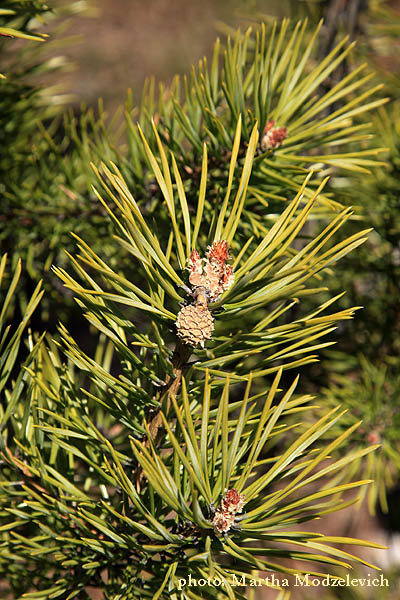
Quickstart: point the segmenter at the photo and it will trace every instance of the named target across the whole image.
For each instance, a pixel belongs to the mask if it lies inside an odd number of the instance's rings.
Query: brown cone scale
[[[214,327],[214,322],[211,313],[206,306],[197,304],[192,304],[183,307],[180,311],[177,316],[176,324],[177,334],[184,343],[193,346],[204,346],[205,341],[211,338]]]

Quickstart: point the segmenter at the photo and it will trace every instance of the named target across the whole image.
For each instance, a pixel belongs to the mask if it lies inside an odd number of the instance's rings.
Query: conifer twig
[[[172,357],[173,370],[175,377],[173,378],[167,374],[165,384],[159,393],[160,406],[152,417],[148,423],[149,430],[152,441],[157,448],[161,440],[161,428],[162,424],[161,409],[165,408],[165,414],[168,415],[170,409],[172,396],[176,396],[179,391],[181,385],[184,369],[191,354],[191,347],[177,339],[176,345]],[[142,468],[138,465],[135,475],[136,485],[138,492],[140,489],[140,484],[144,475]],[[150,443],[147,439],[144,443],[147,448]]]
[[[184,368],[191,354],[191,350],[189,346],[183,343],[178,338],[172,357],[173,370],[175,377],[173,378],[167,375],[165,384],[161,390],[160,401],[161,407],[165,402],[165,410],[166,416],[169,412],[171,403],[171,397],[176,395],[180,388]],[[152,439],[156,446],[159,444],[160,438],[159,432],[162,422],[160,412],[159,408],[148,424]]]

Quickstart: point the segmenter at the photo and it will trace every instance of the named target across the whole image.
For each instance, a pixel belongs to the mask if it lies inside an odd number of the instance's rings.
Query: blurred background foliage
[[[191,64],[206,54],[211,69],[213,61],[212,46],[218,34],[224,47],[226,36],[264,21],[270,26],[274,18],[309,19],[298,44],[299,56],[310,41],[321,18],[325,19],[309,59],[314,70],[346,35],[358,43],[318,84],[318,95],[327,94],[364,63],[374,73],[364,90],[374,90],[372,102],[389,97],[391,101],[371,113],[370,128],[347,131],[346,152],[352,152],[355,144],[366,153],[362,160],[376,160],[376,165],[356,163],[360,157],[321,158],[318,153],[326,135],[323,129],[305,141],[299,136],[298,147],[284,146],[271,156],[256,158],[268,171],[268,185],[253,179],[252,210],[243,222],[256,238],[272,225],[286,200],[295,195],[310,163],[317,167],[315,187],[327,173],[331,176],[314,219],[323,222],[328,212],[352,205],[355,215],[342,230],[343,241],[365,227],[374,228],[365,244],[346,257],[328,274],[330,291],[339,294],[344,288],[348,293],[338,300],[339,309],[362,306],[355,319],[339,325],[335,350],[324,350],[322,362],[309,366],[301,384],[306,392],[319,393],[324,382],[322,401],[348,408],[348,418],[330,432],[333,438],[360,419],[364,421],[352,443],[357,450],[371,443],[382,443],[382,448],[340,474],[341,480],[350,480],[355,471],[377,482],[366,493],[369,512],[388,514],[384,523],[394,537],[399,526],[393,516],[400,471],[399,383],[400,377],[400,141],[400,2],[384,0],[222,1],[193,2],[154,0],[150,9],[139,0],[55,2],[6,2],[0,11],[0,52],[2,56],[0,102],[1,127],[0,132],[0,250],[8,253],[11,266],[16,268],[21,257],[23,266],[16,301],[7,305],[7,322],[16,324],[37,297],[40,278],[46,293],[30,322],[33,330],[48,329],[54,336],[60,318],[88,350],[96,347],[99,339],[81,325],[80,312],[70,293],[51,272],[52,263],[62,270],[68,262],[64,249],[71,251],[77,246],[70,233],[78,235],[113,268],[122,270],[135,281],[131,258],[112,241],[112,225],[92,189],[96,177],[89,163],[114,160],[137,198],[163,231],[155,178],[145,178],[145,187],[140,187],[142,168],[147,168],[146,157],[137,153],[138,134],[132,125],[139,119],[153,151],[158,147],[149,119],[156,114],[164,142],[173,140],[178,151],[180,172],[186,173],[185,191],[189,199],[199,186],[198,173],[193,171],[205,137],[223,122],[226,136],[233,139],[236,109],[230,106],[213,121],[189,111],[189,116],[207,125],[207,133],[191,139],[187,116],[180,108],[186,91],[174,74],[190,74]],[[217,182],[226,180],[227,170],[222,168],[229,146],[215,144],[209,155],[209,169]],[[321,109],[320,122],[342,107],[340,98]],[[190,81],[203,86],[206,69],[204,61]],[[8,360],[14,364],[14,353],[20,350],[18,337],[9,348]],[[251,65],[252,37],[246,46],[245,72]],[[332,128],[334,154],[340,146],[340,130]],[[365,114],[354,115],[352,128],[365,122]],[[218,185],[210,192],[209,203],[219,201]],[[255,117],[248,113],[244,125],[250,131]],[[11,271],[3,270],[6,286],[12,285]],[[357,100],[357,90],[349,90],[347,101]],[[348,598],[369,597],[352,590]],[[170,101],[179,88],[182,101]],[[279,108],[278,88],[271,104]],[[255,110],[251,95],[243,102]],[[313,227],[304,232],[305,239],[314,235]],[[105,349],[101,361],[112,362]],[[313,299],[301,301],[312,310]],[[289,178],[282,177],[282,159]],[[218,100],[211,94],[210,106]],[[152,72],[156,79],[144,80]],[[321,274],[320,287],[326,283]]]

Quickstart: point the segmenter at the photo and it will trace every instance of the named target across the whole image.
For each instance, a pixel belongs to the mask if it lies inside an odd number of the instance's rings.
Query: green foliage
[[[308,41],[306,22],[293,25],[285,20],[281,26],[264,26],[227,40],[225,49],[217,41],[210,67],[204,59],[183,83],[176,77],[167,91],[162,83],[156,93],[154,81],[148,81],[139,108],[135,107],[129,93],[126,104],[110,123],[100,104],[97,115],[82,106],[81,115],[59,113],[55,119],[38,108],[37,90],[13,89],[16,81],[4,84],[11,87],[0,108],[6,114],[10,133],[4,139],[4,154],[0,161],[0,171],[4,174],[5,216],[2,238],[5,249],[14,247],[25,261],[32,279],[44,278],[47,293],[47,315],[56,302],[68,303],[68,299],[48,283],[50,263],[65,266],[64,248],[73,251],[69,231],[82,235],[95,251],[103,250],[109,233],[109,222],[90,190],[95,180],[89,161],[111,160],[118,166],[131,193],[157,217],[160,237],[166,230],[162,223],[169,220],[168,211],[160,210],[161,195],[134,122],[139,121],[153,153],[158,153],[158,144],[151,121],[155,117],[161,139],[174,153],[189,205],[196,203],[200,179],[203,143],[207,142],[208,173],[214,183],[207,195],[213,210],[203,212],[203,219],[210,219],[224,197],[229,173],[230,152],[236,132],[238,117],[242,115],[243,140],[237,151],[239,161],[243,162],[246,151],[246,140],[257,121],[261,133],[268,119],[288,128],[288,137],[277,150],[257,153],[249,185],[248,200],[239,226],[248,229],[256,236],[264,236],[291,195],[299,191],[310,166],[316,170],[326,167],[364,171],[375,164],[379,149],[366,147],[368,123],[355,124],[354,119],[385,101],[375,97],[379,86],[369,86],[370,76],[360,67],[328,93],[320,93],[321,85],[348,55],[352,48],[343,39],[322,64],[313,62],[318,29]],[[328,194],[321,193],[314,209],[315,214],[325,215],[340,207]],[[128,256],[121,253],[115,257],[112,245],[107,245],[108,259],[129,266]],[[305,191],[310,198],[321,181],[316,176]],[[232,189],[237,190],[240,181],[233,172]],[[34,155],[26,156],[27,149],[34,147]],[[121,112],[125,119],[118,129]],[[53,104],[48,93],[47,104]]]
[[[179,79],[175,80],[167,97],[161,87],[157,105],[153,86],[149,85],[142,102],[144,114],[150,117],[157,111],[170,146],[183,153],[181,142],[183,136],[191,143],[194,151],[200,154],[203,140],[210,139],[210,152],[218,158],[221,153],[221,138],[229,149],[239,115],[244,115],[243,127],[245,136],[248,136],[256,121],[262,130],[269,119],[274,119],[277,124],[288,128],[288,138],[276,152],[262,157],[263,173],[273,180],[275,172],[294,163],[304,165],[320,162],[344,168],[358,168],[372,164],[368,159],[364,161],[362,152],[340,154],[316,153],[307,154],[314,148],[330,148],[366,139],[358,133],[367,126],[352,128],[352,118],[382,103],[382,99],[366,102],[377,90],[366,85],[372,76],[367,74],[360,77],[361,67],[320,98],[314,94],[318,88],[351,51],[352,45],[347,45],[345,37],[319,65],[309,66],[319,27],[313,33],[309,41],[305,40],[307,21],[293,25],[285,19],[280,26],[262,27],[254,32],[250,29],[243,35],[239,32],[232,41],[228,38],[223,57],[223,67],[218,66],[220,43],[216,43],[210,69],[204,59],[185,84],[181,103]],[[339,109],[332,112],[326,110],[341,99],[346,99]],[[267,178],[263,176],[263,186],[268,185]],[[366,151],[365,156],[373,156],[374,152]],[[281,187],[283,182],[278,178]]]
[[[37,40],[16,45],[8,37],[0,38],[0,51],[6,70],[6,77],[0,81],[0,112],[3,125],[0,132],[0,193],[2,209],[0,217],[0,242],[3,252],[7,251],[15,268],[19,256],[23,259],[25,266],[20,294],[22,299],[26,298],[40,279],[44,279],[44,286],[49,294],[42,304],[41,317],[48,321],[47,310],[60,299],[60,290],[50,289],[48,281],[49,270],[53,260],[62,260],[62,244],[68,245],[71,228],[86,232],[87,239],[97,240],[96,228],[101,228],[105,221],[94,214],[88,226],[86,219],[80,217],[85,213],[81,199],[76,193],[68,195],[68,188],[76,182],[77,190],[87,189],[86,179],[82,173],[83,166],[90,158],[81,151],[69,155],[73,136],[78,137],[71,121],[69,125],[69,134],[63,133],[63,106],[70,98],[55,86],[46,87],[38,86],[37,81],[44,77],[54,77],[63,73],[67,66],[65,59],[59,53],[60,39],[47,40],[45,44],[37,44]],[[2,22],[24,34],[39,24],[36,15],[41,15],[41,21],[50,21],[56,17],[86,10],[86,2],[74,2],[64,9],[60,8],[54,13],[42,2],[7,2],[14,14],[0,15]],[[54,34],[61,37],[64,25],[55,27]],[[63,167],[58,162],[64,157]],[[87,214],[92,215],[88,205]],[[85,145],[80,141],[80,148]]]
[[[344,420],[348,425],[362,418],[363,423],[353,441],[353,448],[368,445],[370,439],[379,440],[382,444],[381,449],[367,460],[354,465],[354,469],[343,473],[344,477],[361,472],[375,481],[366,494],[370,513],[375,514],[377,502],[384,513],[388,511],[386,491],[399,486],[399,422],[397,416],[397,399],[400,368],[398,354],[400,346],[399,325],[399,237],[400,233],[399,214],[400,165],[399,144],[400,123],[398,102],[394,102],[387,108],[381,108],[373,121],[378,143],[388,147],[385,166],[374,171],[373,177],[368,180],[354,176],[345,184],[339,176],[333,184],[338,191],[340,200],[345,204],[357,202],[358,219],[365,225],[374,227],[367,241],[358,251],[357,261],[350,255],[346,256],[335,271],[330,283],[332,292],[339,292],[344,287],[347,291],[346,297],[338,299],[339,308],[345,308],[349,303],[363,306],[356,319],[347,325],[347,334],[340,342],[338,351],[327,351],[326,358],[316,377],[329,380],[329,386],[324,393],[330,404],[335,406],[339,400],[348,411]],[[359,229],[360,223],[350,220],[343,230],[343,240]]]
[[[341,493],[368,484],[369,479],[332,486],[323,482],[313,494],[302,489],[368,454],[374,447],[360,449],[333,464],[325,459],[354,432],[354,424],[321,450],[313,444],[341,418],[335,409],[275,453],[267,454],[276,444],[276,438],[292,430],[283,417],[305,410],[306,396],[293,397],[295,383],[280,397],[278,386],[283,367],[264,367],[269,361],[287,359],[286,368],[312,360],[308,353],[322,345],[308,345],[329,331],[334,320],[350,317],[350,313],[316,317],[331,301],[303,320],[270,329],[269,324],[285,310],[276,301],[288,302],[293,295],[316,291],[305,286],[317,273],[362,242],[362,233],[326,251],[325,244],[349,213],[340,213],[319,237],[297,249],[291,245],[302,228],[318,192],[308,202],[301,191],[263,239],[245,242],[239,230],[257,139],[256,127],[251,135],[236,195],[231,197],[228,181],[226,201],[210,231],[201,213],[206,209],[206,159],[203,164],[197,210],[191,215],[173,156],[174,190],[167,157],[160,143],[162,171],[144,139],[144,145],[170,215],[169,242],[164,249],[116,170],[104,168],[103,188],[118,206],[118,213],[103,201],[123,236],[114,242],[123,244],[137,262],[138,275],[146,282],[147,289],[140,288],[113,270],[81,240],[79,258],[72,261],[86,287],[61,270],[56,271],[73,291],[86,318],[102,335],[101,348],[94,360],[82,351],[62,325],[61,331],[63,351],[76,368],[72,368],[42,344],[29,370],[30,389],[13,412],[14,450],[6,446],[3,451],[2,520],[2,566],[17,597],[24,591],[24,598],[86,597],[85,587],[96,584],[110,597],[184,597],[178,581],[185,575],[229,577],[266,569],[291,575],[320,572],[311,567],[289,567],[275,559],[288,558],[347,567],[357,558],[337,548],[337,544],[368,544],[358,540],[295,531],[290,527],[354,503],[340,500]],[[183,346],[178,343],[172,355],[168,347],[168,331],[176,318],[181,276],[194,240],[205,245],[217,236],[228,239],[240,258],[234,262],[235,283],[211,308],[231,334],[210,342],[210,349],[196,351],[196,364],[187,363],[191,349],[181,363],[176,359]],[[213,520],[213,505],[220,502],[225,489],[234,487],[245,495],[247,511],[236,528],[221,537]],[[251,368],[246,359],[255,351],[263,355],[252,375],[258,378],[279,370],[264,401],[265,391],[250,396]],[[248,334],[228,329],[230,317],[273,304],[274,312],[255,312],[253,328]],[[229,402],[230,381],[249,381],[242,400]],[[240,138],[240,121],[229,169],[233,174]],[[27,586],[20,575],[29,567],[39,574]],[[110,373],[112,353],[119,359],[119,373]],[[218,365],[230,364],[230,376],[213,367],[215,358]],[[227,582],[223,594],[228,597],[240,597]],[[202,591],[202,597],[216,597],[215,587]],[[157,426],[149,411],[151,407],[161,421]],[[96,280],[99,274],[109,289],[104,290]],[[280,350],[270,355],[269,351],[279,344]],[[144,570],[152,575],[143,583]],[[275,544],[289,544],[286,551]],[[101,577],[107,569],[107,584]],[[15,554],[20,561],[10,563]],[[159,438],[160,426],[166,432]]]
[[[377,501],[384,513],[388,510],[386,494],[397,482],[400,465],[400,450],[398,442],[398,433],[400,426],[400,414],[396,405],[400,390],[398,361],[388,364],[371,364],[361,355],[358,369],[343,375],[334,375],[334,384],[323,391],[324,406],[335,406],[340,402],[346,413],[338,428],[331,432],[334,438],[344,428],[353,424],[362,418],[362,424],[349,443],[346,450],[367,448],[371,443],[380,444],[380,449],[365,461],[361,459],[353,464],[351,468],[342,472],[341,477],[350,479],[357,473],[375,481],[367,490],[369,511],[374,514]]]
[[[21,368],[11,392],[8,388],[15,364],[20,355],[19,351],[25,330],[33,313],[37,307],[43,295],[41,289],[41,282],[39,282],[30,299],[24,308],[23,320],[14,329],[8,324],[10,308],[12,310],[13,303],[21,273],[21,262],[19,261],[13,274],[9,274],[6,269],[7,263],[7,255],[3,255],[0,262],[0,289],[3,300],[0,313],[0,393],[5,396],[5,404],[0,404],[0,425],[2,431],[8,419],[15,408],[28,374]],[[33,357],[33,350],[24,364],[29,365]]]
[[[20,266],[6,282],[6,258],[0,264],[0,284],[7,290],[0,318],[1,460],[0,483],[0,568],[15,599],[89,599],[91,587],[102,591],[104,600],[129,600],[133,598],[246,598],[245,591],[230,584],[233,575],[259,577],[264,573],[324,576],[326,568],[338,578],[354,564],[374,565],[343,550],[343,544],[377,548],[378,544],[302,528],[302,523],[316,520],[356,503],[358,490],[368,495],[371,511],[378,498],[385,509],[385,489],[396,481],[399,456],[397,413],[392,402],[398,390],[396,360],[388,361],[387,369],[362,361],[363,376],[328,378],[320,408],[311,404],[313,397],[298,390],[287,370],[316,362],[321,351],[332,344],[332,333],[338,324],[350,320],[360,301],[343,306],[342,289],[357,283],[360,268],[346,256],[354,250],[374,265],[371,247],[389,255],[381,280],[390,285],[389,269],[396,268],[397,220],[386,215],[389,206],[397,218],[397,139],[382,109],[378,142],[370,146],[366,113],[386,102],[361,65],[331,87],[325,85],[353,50],[344,38],[319,62],[315,60],[319,29],[286,20],[216,42],[210,66],[204,58],[182,82],[176,77],[168,89],[149,80],[137,109],[129,93],[120,129],[103,114],[82,107],[80,115],[65,114],[57,107],[43,108],[40,91],[25,82],[30,70],[47,70],[47,63],[31,61],[18,80],[16,68],[10,70],[0,108],[10,118],[0,156],[4,208],[0,240],[23,255],[32,282],[43,272],[50,288],[50,264],[64,286],[53,284],[40,317],[54,327],[52,307],[62,299],[61,320],[55,338],[24,331],[42,295],[39,285],[30,296],[28,279],[19,283],[19,307],[15,302]],[[219,297],[194,296],[188,269],[194,249],[203,257],[216,241],[228,243],[234,278]],[[216,329],[204,347],[193,347],[177,334],[177,315],[186,307],[209,313]],[[371,220],[376,229],[362,249],[369,233],[349,206],[347,193],[336,193],[351,180],[354,196],[373,189],[382,201]],[[379,161],[381,139],[392,135],[390,185]],[[264,146],[264,127],[272,122],[288,130],[275,147]],[[226,585],[187,589],[180,582],[188,578],[219,578]],[[377,174],[375,188],[364,178],[372,166]],[[240,509],[228,504],[229,492],[240,499]],[[30,11],[18,31],[30,31]],[[84,315],[91,343],[82,340]],[[398,338],[384,342],[394,353]],[[370,195],[365,202],[363,220],[370,209]],[[342,355],[345,373],[352,359]],[[345,276],[338,275],[338,264],[345,264]]]
[[[388,109],[382,110],[374,120],[375,130],[380,139],[388,148],[386,167],[375,170],[373,178],[367,181],[357,179],[351,180],[351,189],[352,197],[360,198],[360,216],[365,224],[375,228],[364,247],[360,248],[357,261],[349,257],[343,260],[343,270],[333,286],[340,290],[344,284],[348,292],[350,302],[361,304],[364,308],[356,322],[350,326],[352,335],[342,347],[347,351],[349,341],[355,341],[358,349],[372,360],[381,352],[390,356],[396,356],[400,348],[399,324],[398,317],[400,308],[399,303],[400,292],[399,285],[400,270],[399,261],[400,221],[399,222],[400,154],[399,138],[400,130],[400,116],[398,103],[393,103]],[[351,222],[345,232],[346,236],[357,230],[359,225]],[[342,193],[343,201],[347,202],[347,194]]]
[[[11,0],[4,0],[0,12],[0,35],[4,36],[37,41],[43,41],[47,38],[43,34],[37,33],[32,31],[32,26],[35,18],[38,18],[49,10],[47,4],[42,0],[25,1]]]
[[[367,483],[360,481],[332,487],[323,483],[313,495],[303,491],[306,487],[374,449],[364,449],[334,463],[326,461],[327,455],[353,432],[353,426],[332,444],[318,451],[313,443],[341,417],[336,410],[326,415],[279,454],[263,458],[262,451],[287,429],[281,418],[304,409],[305,397],[293,398],[295,384],[276,402],[280,372],[260,405],[260,395],[251,396],[249,385],[242,400],[229,403],[229,379],[225,384],[219,404],[213,409],[214,400],[219,394],[210,377],[206,377],[202,398],[194,406],[189,397],[190,380],[183,384],[181,400],[173,402],[173,415],[177,420],[173,432],[164,416],[166,434],[163,454],[151,443],[148,448],[133,437],[127,438],[118,419],[110,430],[116,433],[107,439],[89,416],[91,411],[65,372],[59,392],[49,392],[38,377],[31,392],[37,401],[29,447],[18,443],[20,458],[7,449],[3,454],[3,472],[13,471],[17,479],[2,488],[2,569],[8,576],[18,597],[24,591],[24,598],[88,597],[84,590],[87,585],[95,585],[104,590],[107,598],[186,597],[186,592],[179,591],[179,579],[191,577],[218,577],[227,582],[221,597],[243,597],[228,584],[232,576],[252,575],[254,570],[267,570],[288,575],[306,573],[323,574],[311,567],[293,569],[279,560],[285,558],[347,566],[357,558],[330,544],[366,544],[359,540],[335,537],[293,529],[293,525],[316,518],[355,501],[339,502],[339,493]],[[227,537],[216,533],[212,524],[212,503],[218,504],[225,487],[233,485],[246,494],[246,511],[237,527]],[[142,466],[148,482],[138,493],[133,480],[133,455]],[[216,598],[215,588],[202,588],[202,598]],[[21,575],[29,566],[36,574],[30,581],[23,581]],[[233,557],[235,566],[227,567],[225,557]],[[262,476],[252,481],[252,475],[262,469]],[[29,593],[30,584],[42,591]],[[281,480],[284,487],[270,487]],[[101,575],[105,569],[107,573],[106,583]],[[47,410],[39,398],[46,398]]]
[[[371,99],[381,86],[368,86],[371,75],[361,76],[362,66],[326,94],[319,94],[320,86],[351,51],[351,45],[346,46],[346,39],[342,40],[319,65],[311,62],[319,27],[314,31],[309,41],[305,35],[306,22],[293,25],[285,19],[279,28],[276,24],[236,34],[232,40],[228,38],[220,66],[221,43],[215,45],[210,68],[205,58],[183,83],[176,77],[168,91],[161,84],[157,95],[152,80],[145,88],[139,112],[136,116],[154,152],[158,143],[151,129],[150,120],[156,113],[161,139],[175,152],[189,200],[196,194],[199,181],[199,159],[204,141],[208,143],[209,172],[215,186],[209,197],[222,197],[230,149],[235,135],[238,118],[242,115],[242,128],[246,139],[257,122],[261,134],[269,120],[288,130],[288,136],[278,149],[260,152],[249,185],[249,199],[243,216],[256,234],[264,232],[264,217],[266,207],[269,214],[281,211],[286,194],[300,190],[308,166],[318,170],[329,164],[340,169],[364,171],[375,163],[378,150],[360,149],[359,144],[370,137],[363,132],[369,124],[354,125],[354,118],[386,101],[382,99]],[[143,171],[137,158],[132,157],[133,172],[128,174],[121,166],[121,170],[128,182],[132,179],[132,192],[139,197],[148,191],[142,187]],[[127,116],[128,134],[133,138],[127,147],[137,149],[139,140],[128,111]],[[322,195],[319,202],[324,206],[338,207]],[[239,158],[245,155],[245,147],[241,146],[238,152]]]
[[[81,253],[74,265],[78,273],[86,282],[82,285],[63,270],[55,269],[68,288],[80,296],[80,303],[89,321],[114,341],[118,335],[126,351],[130,353],[124,332],[135,335],[136,343],[143,343],[148,349],[146,362],[153,353],[156,368],[165,370],[165,364],[159,364],[157,357],[162,348],[157,338],[164,339],[175,320],[183,294],[175,286],[182,286],[185,267],[194,241],[204,250],[215,239],[226,239],[231,243],[235,281],[232,287],[218,301],[211,304],[210,308],[217,311],[216,332],[211,348],[195,352],[202,360],[194,367],[195,371],[208,368],[216,375],[222,374],[220,367],[230,365],[233,370],[233,378],[239,380],[247,375],[252,357],[257,355],[257,367],[252,369],[254,376],[262,376],[277,370],[273,363],[285,361],[286,366],[295,367],[315,359],[312,352],[330,343],[314,343],[322,336],[329,334],[336,320],[351,318],[353,310],[323,315],[334,301],[335,297],[294,322],[282,323],[282,316],[304,295],[315,294],[319,289],[305,285],[321,271],[364,241],[366,231],[361,231],[337,245],[326,247],[331,238],[350,216],[349,210],[342,211],[310,242],[297,253],[289,247],[302,229],[323,185],[306,202],[302,201],[308,178],[296,196],[264,237],[258,242],[246,238],[238,229],[246,203],[246,194],[257,138],[254,128],[240,179],[241,183],[234,198],[230,198],[231,186],[228,180],[226,196],[217,220],[208,225],[202,217],[204,212],[210,213],[211,207],[205,202],[207,173],[207,152],[204,148],[200,191],[196,210],[191,215],[179,172],[173,159],[177,193],[173,191],[171,175],[166,154],[160,145],[163,168],[162,173],[145,140],[144,142],[157,180],[163,192],[170,218],[167,230],[171,232],[168,242],[162,247],[157,222],[152,218],[146,221],[118,171],[103,167],[106,179],[102,184],[108,196],[116,203],[120,216],[108,208],[122,235],[116,241],[135,258],[137,277],[147,282],[148,290],[139,287],[119,271],[114,271],[81,240],[79,246]],[[146,313],[154,318],[148,335],[138,331],[137,326],[121,314],[118,303]],[[236,170],[235,161],[240,140],[240,120],[229,168],[232,175]],[[100,274],[106,289],[84,268]],[[246,315],[246,331],[239,327],[237,318]],[[163,376],[155,370],[152,378],[157,381]],[[267,313],[261,309],[270,307]]]
[[[342,64],[334,75],[333,81],[337,81],[345,73],[350,71],[360,64],[367,63],[370,69],[376,73],[376,81],[385,84],[385,94],[389,94],[391,98],[399,98],[399,66],[397,42],[400,29],[400,14],[395,3],[385,0],[365,0],[361,2],[337,2],[333,0],[305,0],[301,2],[287,2],[288,15],[293,19],[309,19],[309,30],[323,18],[324,22],[319,53],[321,58],[346,34],[350,35],[351,39],[357,41],[353,55],[348,57],[348,64]],[[230,28],[223,27],[224,31],[230,32]],[[260,20],[260,15],[255,15],[256,20]]]

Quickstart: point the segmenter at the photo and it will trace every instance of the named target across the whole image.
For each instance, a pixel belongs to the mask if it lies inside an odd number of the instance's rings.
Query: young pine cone
[[[185,344],[193,346],[199,345],[203,347],[206,340],[210,339],[214,328],[214,322],[211,314],[206,305],[198,304],[190,304],[181,309],[177,316],[176,324],[177,334]]]

